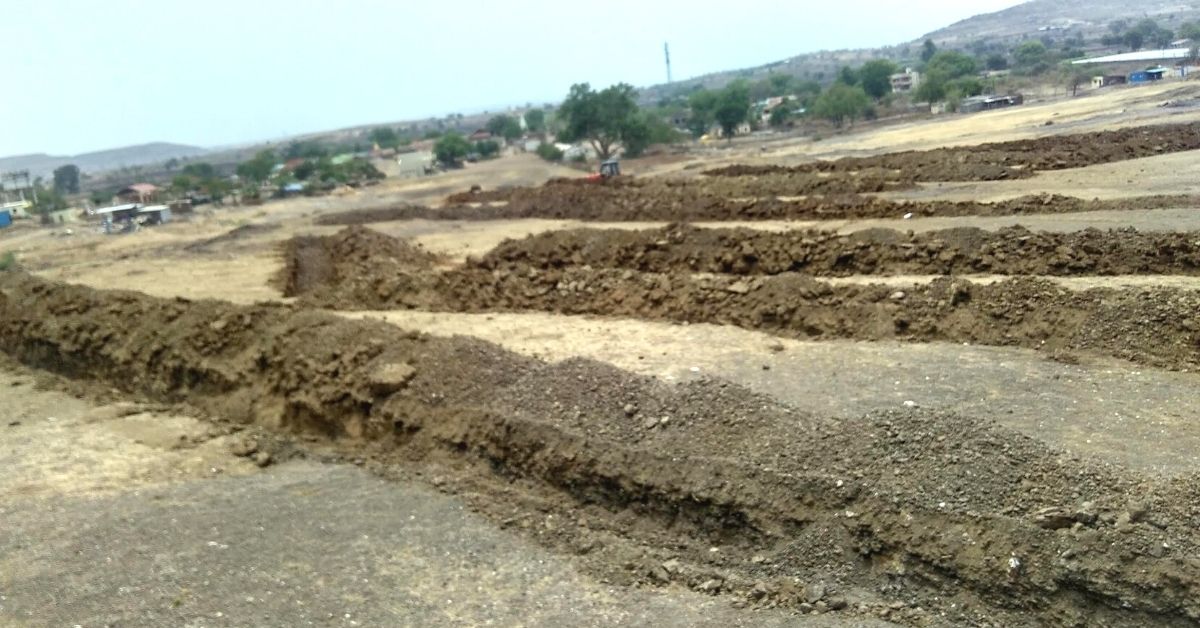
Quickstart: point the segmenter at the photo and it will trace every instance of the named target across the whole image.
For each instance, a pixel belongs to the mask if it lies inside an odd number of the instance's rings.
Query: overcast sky
[[[36,152],[70,154],[153,141],[167,141],[211,147],[363,124],[480,111],[504,104],[557,101],[573,83],[650,85],[665,80],[661,44],[669,41],[676,79],[777,61],[807,51],[878,46],[904,42],[966,17],[1019,4],[1018,0],[876,0],[731,2],[727,0],[510,0],[506,1],[318,0],[6,0],[5,89],[0,99],[0,156]]]

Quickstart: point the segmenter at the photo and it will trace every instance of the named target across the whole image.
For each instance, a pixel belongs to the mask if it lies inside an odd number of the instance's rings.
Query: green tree
[[[1192,40],[1194,42],[1200,42],[1200,22],[1193,21],[1189,21],[1180,25],[1180,26],[1177,32],[1179,38],[1184,39],[1184,38]]]
[[[940,51],[934,55],[926,65],[926,71],[918,88],[915,95],[918,100],[928,102],[936,102],[946,98],[948,85],[957,79],[973,75],[976,71],[976,62],[973,57],[957,51]]]
[[[749,89],[747,84],[743,81],[735,81],[727,86],[719,93],[713,113],[714,119],[721,128],[725,137],[731,141],[740,125],[748,120],[750,108]]]
[[[504,114],[493,116],[486,124],[487,130],[497,137],[502,137],[506,140],[511,141],[521,137],[522,131],[520,124],[514,117]]]
[[[938,51],[936,44],[931,39],[927,39],[923,45],[921,53],[921,58],[923,62],[928,63],[935,56]]]
[[[536,148],[536,154],[540,157],[548,161],[555,162],[561,162],[564,156],[563,152],[553,144],[548,142],[543,142]]]
[[[637,123],[638,107],[634,98],[634,88],[627,84],[620,84],[597,91],[593,90],[588,83],[573,85],[568,96],[560,106],[557,115],[565,126],[559,136],[568,141],[586,140],[592,145],[601,159],[611,158],[619,147],[625,146],[626,136],[640,132]]]
[[[50,224],[50,220],[49,213],[55,211],[68,208],[65,198],[53,188],[47,188],[43,186],[40,177],[34,184],[34,195],[37,199],[32,208],[34,213],[40,216],[42,224]]]
[[[434,153],[437,160],[444,165],[448,167],[458,165],[461,160],[471,151],[471,144],[460,134],[456,132],[451,132],[442,136],[434,145]]]
[[[498,155],[500,148],[500,144],[493,140],[484,140],[476,143],[474,149],[481,157],[488,158]]]
[[[80,190],[80,170],[76,165],[68,164],[55,169],[53,173],[54,190],[60,194],[77,194]]]
[[[774,128],[780,128],[788,125],[795,118],[795,108],[793,103],[789,101],[785,101],[774,108],[771,112],[769,119],[769,125]]]
[[[209,163],[205,162],[196,162],[184,166],[181,174],[197,179],[209,179],[216,176],[216,168]]]
[[[1039,74],[1045,71],[1049,66],[1049,52],[1044,43],[1037,40],[1027,40],[1018,45],[1013,51],[1012,55],[1017,69],[1027,74]]]
[[[1067,63],[1063,63],[1060,67],[1060,75],[1067,89],[1070,90],[1072,96],[1077,95],[1079,86],[1086,83],[1091,79],[1092,71],[1083,66]]]
[[[688,127],[695,137],[699,137],[707,133],[714,123],[718,99],[718,93],[701,89],[689,95],[688,102],[691,112],[691,116],[688,122]]]
[[[276,154],[271,150],[264,150],[259,152],[251,159],[241,163],[237,167],[236,171],[239,177],[255,183],[260,183],[266,181],[270,176],[277,162]]]
[[[401,135],[393,128],[384,126],[372,129],[368,134],[368,139],[374,144],[382,148],[397,148],[401,142]]]
[[[997,53],[993,53],[986,58],[985,63],[986,70],[997,71],[1008,69],[1008,60],[1003,54]]]
[[[870,106],[870,99],[864,90],[858,86],[849,86],[839,82],[834,84],[819,97],[814,105],[813,114],[829,120],[840,127],[847,121],[852,121],[865,113]]]
[[[853,69],[848,66],[843,66],[840,71],[838,77],[838,81],[846,85],[850,85],[851,86],[859,84],[859,76]]]
[[[545,131],[546,127],[546,118],[545,111],[541,109],[529,109],[524,115],[527,129],[532,133],[541,133]]]
[[[883,59],[876,59],[866,62],[858,71],[859,83],[867,94],[875,100],[879,100],[892,91],[891,84],[891,76],[897,73],[899,68],[893,62]]]
[[[195,189],[196,185],[196,180],[191,176],[184,174],[180,174],[173,178],[169,189],[175,196],[180,197]]]

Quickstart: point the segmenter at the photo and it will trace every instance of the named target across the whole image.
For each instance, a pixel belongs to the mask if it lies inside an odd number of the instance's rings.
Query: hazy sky
[[[574,82],[652,84],[665,81],[661,44],[670,41],[675,78],[680,79],[715,71],[757,65],[814,50],[867,47],[904,42],[960,19],[1018,4],[1018,0],[848,0],[731,2],[727,0],[545,0],[470,1],[434,0],[6,0],[4,13],[11,28],[5,30],[5,89],[1,101],[0,156],[33,152],[69,154],[151,141],[217,146],[368,123],[479,111],[505,104],[559,100]]]

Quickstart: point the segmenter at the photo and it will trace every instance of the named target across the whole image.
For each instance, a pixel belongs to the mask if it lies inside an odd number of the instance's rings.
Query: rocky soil
[[[1034,348],[1052,355],[1088,352],[1166,368],[1193,370],[1200,366],[1200,292],[1170,288],[1096,288],[1075,292],[1043,279],[1020,277],[984,286],[951,276],[903,291],[887,285],[832,285],[796,272],[750,277],[731,274],[696,274],[687,269],[653,272],[569,264],[490,264],[478,261],[446,271],[411,265],[371,252],[394,248],[391,237],[356,226],[332,236],[289,242],[284,249],[285,269],[279,278],[279,288],[309,305],[338,309],[417,309],[464,312],[528,310],[726,324],[793,337],[817,339],[899,339],[917,342],[941,341]],[[295,280],[310,275],[309,266],[315,266],[325,281],[319,285]],[[357,250],[356,255],[340,258],[331,251]]]
[[[668,184],[655,180],[642,184],[593,184],[589,187],[569,182],[549,183],[542,187],[498,191],[471,198],[471,202],[436,209],[402,204],[398,207],[353,210],[324,214],[314,220],[319,225],[350,225],[399,220],[490,220],[536,218],[593,221],[671,221],[834,220],[850,219],[949,216],[997,216],[1170,208],[1196,205],[1199,199],[1185,195],[1159,195],[1109,200],[1087,200],[1059,195],[1037,195],[991,203],[943,201],[892,201],[873,196],[854,194],[817,195],[800,198],[759,197],[750,185],[733,192],[723,192],[724,183]],[[487,199],[503,197],[493,205]]]
[[[921,151],[906,151],[866,157],[851,157],[830,161],[818,161],[791,167],[735,165],[707,171],[707,175],[717,177],[752,177],[766,175],[822,173],[848,173],[874,169],[897,171],[897,179],[911,181],[985,181],[1028,177],[1039,171],[1075,168],[1153,156],[1162,154],[1200,149],[1200,122],[1128,128],[1091,133],[1062,135],[973,146],[950,147]]]
[[[611,578],[654,586],[677,584],[746,605],[887,619],[910,625],[1193,625],[1200,620],[1200,562],[1196,561],[1197,478],[1156,479],[1067,455],[995,425],[919,409],[844,419],[809,415],[715,379],[673,387],[584,360],[548,365],[472,339],[421,337],[382,323],[347,320],[293,306],[235,306],[218,302],[189,302],[55,284],[17,273],[0,273],[0,351],[28,365],[161,402],[177,403],[281,433],[306,435],[353,450],[379,468],[441,464],[454,471],[440,483],[469,497],[484,513],[511,513],[513,502],[538,504],[518,528]]]
[[[473,263],[483,269],[547,270],[578,266],[627,269],[655,273],[692,272],[746,275],[774,275],[792,272],[821,276],[986,273],[1020,275],[1077,275],[1170,274],[1193,275],[1200,272],[1200,232],[1141,233],[1132,229],[1105,231],[1093,229],[1070,233],[1035,233],[1018,226],[993,232],[971,227],[916,233],[883,229],[864,230],[847,235],[818,231],[769,232],[752,229],[702,229],[679,223],[664,228],[635,231],[623,229],[582,229],[545,232],[517,240],[507,240]]]

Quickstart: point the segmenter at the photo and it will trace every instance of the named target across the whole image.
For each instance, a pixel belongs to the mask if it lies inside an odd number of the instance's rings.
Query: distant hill
[[[17,170],[29,170],[32,176],[50,177],[54,169],[67,164],[74,164],[86,173],[96,173],[128,167],[144,166],[161,163],[173,158],[180,159],[195,157],[209,153],[206,149],[195,146],[158,142],[93,152],[72,156],[58,156],[43,154],[32,154],[4,157],[0,158],[0,172],[7,172]]]
[[[1184,21],[1200,19],[1200,2],[1181,2],[1177,0],[1141,0],[1134,2],[1127,0],[1033,0],[1001,11],[975,16],[930,33],[926,36],[941,45],[964,46],[981,39],[996,40],[1012,40],[1067,30],[1091,38],[1106,32],[1108,24],[1119,19],[1134,21],[1150,17],[1169,29],[1177,27]]]
[[[1061,38],[1080,35],[1094,41],[1107,32],[1109,23],[1123,18],[1132,22],[1148,17],[1169,28],[1175,28],[1187,20],[1200,20],[1200,2],[1183,2],[1172,0],[1034,0],[1004,10],[975,16],[935,31],[915,40],[877,48],[812,52],[755,67],[709,74],[673,83],[649,86],[639,91],[642,104],[653,103],[668,95],[686,90],[696,85],[714,89],[740,78],[754,80],[772,73],[786,73],[803,79],[831,82],[841,67],[858,65],[873,58],[885,58],[901,63],[911,63],[917,55],[924,40],[933,39],[940,47],[970,50],[977,53],[981,43],[1005,47],[1026,38],[1045,37]]]

